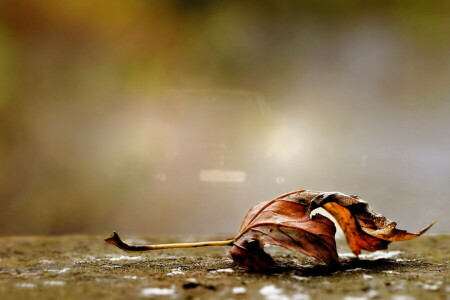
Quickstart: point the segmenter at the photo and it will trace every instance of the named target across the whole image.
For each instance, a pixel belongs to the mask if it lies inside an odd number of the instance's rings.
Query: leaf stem
[[[234,240],[214,241],[210,241],[190,243],[179,243],[167,244],[145,245],[130,245],[122,241],[118,234],[115,231],[112,235],[105,238],[105,241],[123,250],[131,252],[141,252],[148,251],[165,249],[186,248],[200,247],[211,246],[221,246],[232,245]]]

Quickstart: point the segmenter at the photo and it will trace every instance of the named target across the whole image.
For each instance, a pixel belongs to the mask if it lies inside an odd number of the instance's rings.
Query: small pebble
[[[224,273],[233,273],[234,271],[234,270],[230,268],[225,268],[227,269],[218,269],[211,272]]]
[[[55,286],[61,286],[65,285],[65,282],[63,281],[44,281],[43,283],[44,285]]]
[[[384,271],[384,273],[391,274],[400,274],[400,272],[389,270],[388,271]]]
[[[431,291],[438,291],[440,289],[440,285],[424,284],[422,287],[423,289]]]
[[[171,272],[170,272],[165,275],[170,276],[178,275],[182,275],[186,274],[182,271],[181,270],[180,268],[175,268],[177,269],[172,269]]]
[[[245,294],[247,291],[245,287],[233,287],[232,289],[232,293],[235,294]]]
[[[368,298],[364,296],[348,296],[344,297],[344,300],[367,300]]]
[[[292,275],[292,279],[293,278],[300,281],[306,281],[310,280],[310,278],[296,275]]]
[[[141,296],[160,296],[173,295],[175,292],[175,290],[173,286],[170,288],[145,288],[141,290]]]
[[[43,264],[49,264],[55,262],[52,260],[43,259],[43,260],[38,261]]]

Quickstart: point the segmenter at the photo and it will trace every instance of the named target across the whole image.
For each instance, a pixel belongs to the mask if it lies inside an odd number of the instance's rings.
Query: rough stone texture
[[[363,254],[360,260],[353,259],[341,240],[339,249],[342,266],[341,270],[333,270],[308,257],[276,247],[267,248],[278,264],[265,272],[249,272],[234,265],[228,255],[229,247],[214,247],[187,249],[165,250],[136,254],[126,253],[107,244],[98,236],[0,237],[0,299],[125,299],[136,298],[175,299],[373,299],[450,299],[450,235],[425,235],[415,240],[392,244],[387,251]],[[219,238],[202,236],[194,237],[176,237],[137,238],[125,241],[132,243],[142,243],[196,241]]]

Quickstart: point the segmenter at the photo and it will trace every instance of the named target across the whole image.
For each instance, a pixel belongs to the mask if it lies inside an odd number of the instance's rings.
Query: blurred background
[[[249,206],[293,190],[307,189],[355,194],[370,202],[374,209],[396,221],[401,228],[416,231],[434,220],[440,220],[430,232],[449,232],[450,136],[450,1],[444,1],[212,1],[152,1],[140,0],[118,1],[25,1],[2,0],[0,6],[0,235],[31,234],[108,233],[112,230],[139,234],[235,233]]]

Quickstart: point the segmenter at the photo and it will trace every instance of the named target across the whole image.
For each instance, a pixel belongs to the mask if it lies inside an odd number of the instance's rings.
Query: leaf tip
[[[438,220],[436,220],[434,221],[424,228],[420,230],[420,231],[416,234],[420,236],[421,235],[430,229],[434,224],[438,222]]]

